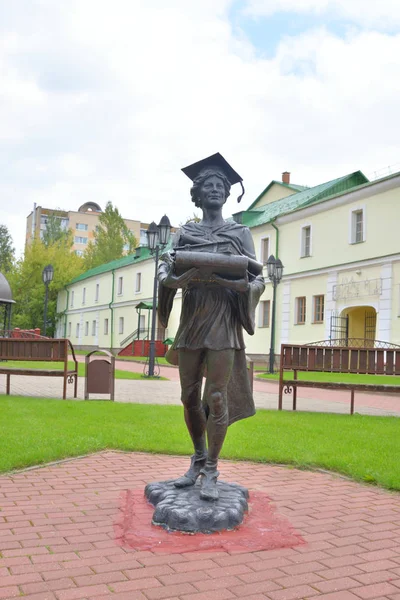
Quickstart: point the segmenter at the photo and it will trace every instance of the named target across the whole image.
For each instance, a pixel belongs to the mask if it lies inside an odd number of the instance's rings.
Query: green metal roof
[[[328,198],[369,182],[369,181],[360,170],[356,172],[313,187],[304,189],[297,193],[256,208],[250,209],[234,215],[239,222],[249,227],[256,227],[267,223],[282,215],[289,213],[309,205],[317,203]]]
[[[288,184],[281,182],[283,181],[272,180],[268,185],[257,197],[247,210],[251,210],[257,203],[262,196],[275,184],[282,186],[282,187],[296,191],[296,192],[301,191],[308,189],[307,186],[303,186],[294,184]]]
[[[141,262],[150,258],[151,256],[150,252],[148,248],[143,246],[144,247],[140,247],[140,253],[139,257],[136,253],[128,255],[105,264],[99,266],[89,270],[70,281],[67,285],[69,285],[98,275],[120,268]]]

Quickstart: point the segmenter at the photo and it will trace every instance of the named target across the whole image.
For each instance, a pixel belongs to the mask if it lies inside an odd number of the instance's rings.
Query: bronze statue
[[[176,290],[182,287],[182,308],[179,327],[172,347],[167,356],[168,360],[179,367],[185,421],[195,449],[188,472],[173,482],[176,488],[192,487],[201,474],[200,499],[217,500],[218,460],[229,425],[235,421],[254,415],[255,408],[247,372],[243,328],[250,334],[254,335],[254,312],[260,296],[264,290],[262,267],[256,260],[253,242],[249,228],[232,221],[225,221],[222,216],[222,209],[230,193],[231,185],[243,181],[219,153],[182,170],[192,179],[191,197],[196,206],[202,210],[202,219],[199,223],[189,222],[176,233],[172,243],[173,249],[161,258],[159,270],[159,320],[166,328]],[[203,399],[201,393],[203,374],[206,378]]]

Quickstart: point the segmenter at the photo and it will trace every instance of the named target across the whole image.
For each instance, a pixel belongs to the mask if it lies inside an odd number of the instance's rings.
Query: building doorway
[[[363,339],[366,346],[373,345],[376,335],[376,326],[377,314],[375,308],[368,306],[358,306],[354,307],[349,307],[342,311],[341,316],[348,319],[348,339]]]

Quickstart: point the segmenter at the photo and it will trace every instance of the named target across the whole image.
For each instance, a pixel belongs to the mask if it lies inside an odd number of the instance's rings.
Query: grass
[[[145,363],[148,359],[148,357],[144,356],[118,356],[115,360],[127,361]],[[156,357],[156,362],[160,365],[162,365],[171,366],[169,362],[164,358],[166,357]]]
[[[63,370],[64,367],[62,363],[48,361],[11,361],[11,360],[1,364],[5,366],[26,369],[30,368],[35,369],[42,369]],[[168,379],[164,377],[142,377],[142,374],[133,372],[115,369],[115,379],[130,379],[136,380],[140,379],[145,380],[151,379],[164,380]],[[78,377],[85,377],[85,363],[78,363]],[[73,361],[68,361],[68,369],[74,369],[74,365]]]
[[[0,396],[0,472],[6,472],[15,469],[105,449],[116,449],[171,454],[191,454],[191,444],[183,419],[182,408],[178,406],[124,404],[95,401],[83,402]],[[374,483],[389,489],[400,490],[400,470],[397,462],[400,451],[400,418],[353,415],[267,411],[260,410],[255,417],[234,424],[229,429],[222,453],[223,458],[293,465],[299,468],[323,468],[350,476],[356,480]]]
[[[355,383],[364,384],[373,384],[400,385],[400,376],[378,375],[370,375],[346,373],[309,372],[302,371],[298,371],[298,379],[308,381],[333,382]],[[279,373],[272,374],[264,373],[256,376],[261,379],[279,380]],[[285,371],[285,379],[293,379],[293,371]]]

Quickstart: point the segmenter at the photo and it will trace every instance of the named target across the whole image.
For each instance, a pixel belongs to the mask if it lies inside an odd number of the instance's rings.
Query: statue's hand
[[[200,272],[195,268],[191,268],[183,274],[179,276],[176,276],[171,268],[168,273],[162,278],[159,279],[164,286],[176,289],[184,287]]]
[[[246,273],[245,278],[234,280],[229,280],[219,276],[213,272],[213,280],[223,287],[239,292],[246,292],[249,288],[249,283],[248,278]]]

